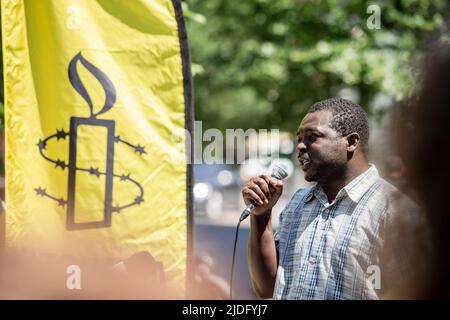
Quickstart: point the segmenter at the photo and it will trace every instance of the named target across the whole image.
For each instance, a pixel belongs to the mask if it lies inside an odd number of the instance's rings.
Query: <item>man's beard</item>
[[[304,173],[304,177],[306,181],[311,182],[316,182],[319,184],[326,184],[330,182],[335,180],[339,180],[345,177],[346,172],[347,168],[345,164],[340,163],[336,162],[327,162],[329,163],[314,164]]]

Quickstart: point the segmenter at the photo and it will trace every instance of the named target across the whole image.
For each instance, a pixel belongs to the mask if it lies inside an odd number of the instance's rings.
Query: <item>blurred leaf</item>
[[[316,101],[337,95],[351,87],[368,113],[374,113],[376,97],[385,96],[394,103],[407,97],[414,87],[414,74],[410,64],[420,56],[424,41],[430,32],[442,29],[449,16],[450,4],[445,0],[379,0],[373,3],[381,7],[381,30],[369,30],[366,25],[368,2],[356,0],[282,0],[214,1],[188,0],[190,10],[205,17],[206,21],[203,25],[188,17],[188,27],[196,84],[195,104],[197,118],[203,120],[206,127],[227,128],[276,128],[293,131],[309,106]]]

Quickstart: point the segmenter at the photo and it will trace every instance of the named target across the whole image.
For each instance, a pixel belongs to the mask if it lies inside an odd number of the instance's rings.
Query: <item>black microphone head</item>
[[[279,180],[282,180],[288,176],[288,171],[286,167],[282,164],[281,163],[277,163],[273,165],[272,168],[271,176]]]

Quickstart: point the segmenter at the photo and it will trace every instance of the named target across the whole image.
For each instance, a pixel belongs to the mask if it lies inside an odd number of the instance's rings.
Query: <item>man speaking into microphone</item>
[[[245,205],[252,203],[256,206],[250,215],[251,225],[249,240],[249,269],[254,290],[259,297],[279,299],[378,299],[387,282],[391,284],[408,274],[389,258],[384,257],[384,247],[396,241],[395,230],[391,231],[389,224],[395,217],[394,203],[402,203],[409,216],[417,207],[394,187],[380,177],[375,166],[368,161],[369,126],[366,112],[358,105],[342,98],[332,98],[313,104],[301,122],[297,132],[298,159],[307,181],[316,182],[314,186],[297,190],[280,215],[279,227],[275,235],[272,229],[271,213],[283,190],[283,183],[274,177],[263,175],[251,179],[242,190]],[[385,269],[383,259],[391,267]]]

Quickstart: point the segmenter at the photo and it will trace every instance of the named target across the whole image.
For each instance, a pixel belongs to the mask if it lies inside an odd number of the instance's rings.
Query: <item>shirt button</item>
[[[315,257],[311,257],[310,256],[309,261],[311,264],[315,264],[317,261]]]

